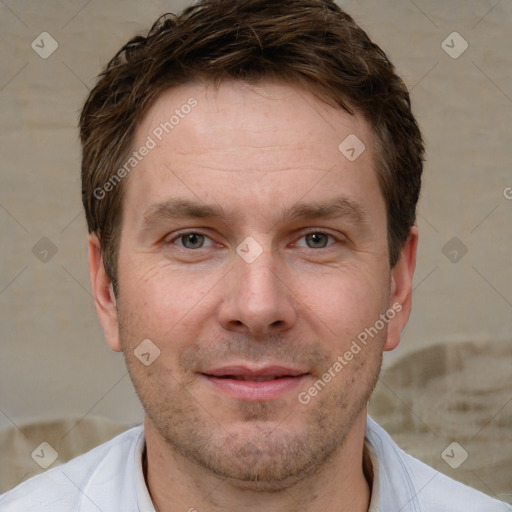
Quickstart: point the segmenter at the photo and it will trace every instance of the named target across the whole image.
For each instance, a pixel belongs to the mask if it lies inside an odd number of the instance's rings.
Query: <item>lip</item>
[[[240,400],[255,401],[266,401],[276,399],[290,392],[300,385],[309,374],[305,370],[279,365],[274,365],[257,368],[243,365],[234,365],[203,371],[202,376],[221,393]],[[271,378],[273,380],[258,380]]]

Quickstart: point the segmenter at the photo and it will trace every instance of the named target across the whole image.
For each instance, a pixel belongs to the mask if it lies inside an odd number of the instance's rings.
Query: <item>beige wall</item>
[[[107,349],[95,313],[87,274],[86,229],[80,203],[79,150],[76,126],[79,108],[101,67],[128,38],[147,27],[162,12],[179,9],[188,2],[163,1],[49,1],[6,0],[0,4],[0,129],[1,133],[0,224],[2,254],[0,272],[0,427],[31,418],[44,418],[62,414],[100,415],[135,424],[143,417],[121,357]],[[413,106],[428,143],[428,161],[419,213],[420,243],[414,295],[414,311],[397,352],[386,355],[386,366],[400,356],[430,344],[460,340],[512,340],[512,272],[510,268],[512,201],[505,198],[504,190],[512,194],[512,122],[512,3],[508,1],[370,0],[341,3],[386,51],[412,91]],[[470,45],[458,59],[451,58],[440,46],[443,40],[457,30]],[[45,60],[30,47],[33,40],[45,30],[58,42],[58,49]],[[457,263],[450,262],[441,249],[454,236],[467,246],[468,253]],[[58,251],[47,263],[41,262],[31,251],[42,237],[50,239]]]

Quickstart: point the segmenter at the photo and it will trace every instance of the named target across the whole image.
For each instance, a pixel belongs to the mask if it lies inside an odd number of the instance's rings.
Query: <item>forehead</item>
[[[149,201],[164,200],[171,191],[179,195],[197,196],[198,200],[215,199],[215,190],[222,190],[222,201],[232,200],[242,206],[258,208],[263,201],[292,203],[309,192],[334,198],[337,187],[350,189],[352,196],[380,196],[374,165],[372,137],[371,130],[364,119],[323,103],[306,91],[285,84],[265,83],[257,87],[233,81],[222,83],[218,89],[210,85],[191,83],[166,91],[159,96],[137,128],[134,149],[147,145],[152,147],[130,176],[125,198],[145,211]]]
[[[152,135],[159,146],[152,156],[156,156],[160,149],[174,143],[174,155],[187,154],[186,148],[177,143],[185,137],[187,142],[195,142],[194,155],[212,151],[229,153],[241,147],[260,154],[262,148],[290,152],[301,147],[301,154],[295,153],[298,162],[307,153],[316,158],[318,152],[327,150],[330,157],[339,158],[340,136],[353,134],[369,143],[370,133],[368,124],[358,115],[350,115],[343,110],[334,108],[318,100],[310,93],[302,89],[285,84],[269,82],[256,86],[237,81],[225,81],[216,89],[213,84],[190,83],[161,93],[144,117],[137,130],[135,145],[142,143],[147,135]]]

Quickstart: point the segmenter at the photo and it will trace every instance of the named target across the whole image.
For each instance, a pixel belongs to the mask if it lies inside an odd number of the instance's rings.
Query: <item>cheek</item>
[[[381,272],[349,268],[334,270],[323,276],[301,276],[297,288],[297,296],[301,297],[304,314],[329,336],[339,340],[350,340],[367,327],[374,324],[382,312],[386,310],[389,293],[389,287]]]
[[[198,328],[203,325],[211,315],[215,293],[215,286],[223,274],[197,274],[185,273],[167,264],[148,266],[137,265],[132,262],[129,268],[133,269],[128,277],[126,272],[122,280],[120,304],[123,312],[123,319],[130,324],[130,333],[136,333],[154,340],[158,345],[163,347],[167,339],[173,339],[173,344],[186,339],[189,332],[196,337]]]

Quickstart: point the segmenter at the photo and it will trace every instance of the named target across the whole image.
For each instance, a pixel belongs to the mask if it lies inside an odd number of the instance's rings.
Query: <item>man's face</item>
[[[378,185],[369,126],[360,118],[318,102],[312,95],[285,85],[269,84],[253,88],[238,82],[226,82],[217,91],[193,83],[161,94],[138,128],[134,148],[148,144],[148,136],[157,142],[127,178],[118,266],[117,321],[119,336],[106,329],[110,347],[123,350],[132,380],[147,413],[146,428],[158,432],[176,454],[218,474],[243,482],[258,480],[278,488],[305,477],[336,452],[357,422],[367,415],[365,407],[378,375],[389,326],[403,321],[404,312],[385,322],[356,353],[353,343],[362,332],[374,325],[393,306],[396,286],[389,267],[385,202]],[[367,148],[355,161],[349,147],[340,151],[340,143],[354,134]],[[160,350],[160,355],[146,367],[133,352],[146,339],[151,359]],[[331,379],[315,393],[309,389],[330,369]],[[161,127],[175,113],[172,128],[166,133]],[[343,354],[352,350],[353,357],[348,360]],[[345,363],[334,366],[340,355]]]

